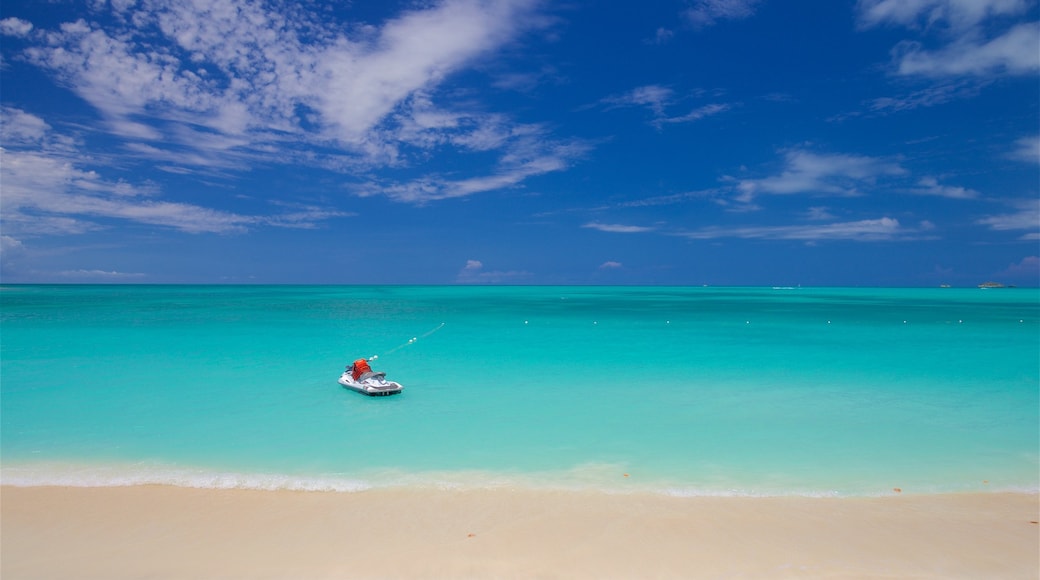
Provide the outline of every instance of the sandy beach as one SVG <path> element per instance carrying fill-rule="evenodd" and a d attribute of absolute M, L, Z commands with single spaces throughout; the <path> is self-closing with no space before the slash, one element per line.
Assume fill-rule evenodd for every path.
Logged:
<path fill-rule="evenodd" d="M 17 487 L 2 487 L 2 575 L 5 580 L 55 578 L 780 578 L 1038 578 L 1040 567 L 1038 496 L 1031 494 L 902 495 L 876 498 L 797 498 L 695 497 L 518 490 L 445 491 L 386 489 L 352 493 L 223 490 L 149 486 L 106 488 Z"/>

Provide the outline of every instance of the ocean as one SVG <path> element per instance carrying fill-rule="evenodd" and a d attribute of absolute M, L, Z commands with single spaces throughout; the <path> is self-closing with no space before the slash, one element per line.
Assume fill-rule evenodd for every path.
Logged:
<path fill-rule="evenodd" d="M 1040 289 L 440 286 L 5 286 L 0 287 L 0 480 L 5 485 L 107 486 L 157 484 L 212 488 L 360 491 L 393 485 L 444 488 L 538 488 L 660 493 L 669 495 L 844 496 L 993 491 L 1038 492 L 1040 474 Z M 374 356 L 373 367 L 406 387 L 399 396 L 370 397 L 342 388 L 336 379 L 353 358 Z"/>

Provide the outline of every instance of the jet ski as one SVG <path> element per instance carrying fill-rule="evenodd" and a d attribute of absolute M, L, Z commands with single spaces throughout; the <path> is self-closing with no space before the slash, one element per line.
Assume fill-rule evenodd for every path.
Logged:
<path fill-rule="evenodd" d="M 384 372 L 366 372 L 361 375 L 355 380 L 351 372 L 348 370 L 343 372 L 338 381 L 342 386 L 370 396 L 384 396 L 398 394 L 403 390 L 403 386 L 396 382 L 386 380 Z"/>

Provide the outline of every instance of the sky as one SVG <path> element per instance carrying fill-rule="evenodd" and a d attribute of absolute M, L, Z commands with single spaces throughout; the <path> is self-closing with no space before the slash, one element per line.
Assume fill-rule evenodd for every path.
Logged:
<path fill-rule="evenodd" d="M 973 286 L 988 280 L 1028 287 L 1040 283 L 1040 11 L 1037 0 L 680 0 L 596 2 L 590 0 L 290 1 L 220 0 L 5 0 L 0 6 L 0 277 L 3 283 L 797 285 L 810 286 Z"/>

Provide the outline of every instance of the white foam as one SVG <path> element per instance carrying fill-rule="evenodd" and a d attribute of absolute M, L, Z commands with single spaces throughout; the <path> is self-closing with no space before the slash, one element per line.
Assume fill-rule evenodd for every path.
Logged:
<path fill-rule="evenodd" d="M 788 497 L 825 498 L 880 497 L 896 495 L 930 495 L 954 493 L 1009 493 L 1038 494 L 1040 490 L 1036 485 L 1008 485 L 908 486 L 903 488 L 819 489 L 771 487 L 750 488 L 728 486 L 721 482 L 706 485 L 659 481 L 645 481 L 637 474 L 629 474 L 623 464 L 603 463 L 580 464 L 564 471 L 542 472 L 495 472 L 476 470 L 408 472 L 396 470 L 383 470 L 359 475 L 347 474 L 298 475 L 210 470 L 149 463 L 114 465 L 96 465 L 53 463 L 4 465 L 0 470 L 0 484 L 20 487 L 122 487 L 146 485 L 164 485 L 200 489 L 333 492 L 353 493 L 374 489 L 406 488 L 450 491 L 495 490 L 499 489 L 584 492 L 615 494 L 649 494 L 683 498 L 708 497 Z"/>
<path fill-rule="evenodd" d="M 48 464 L 5 466 L 0 470 L 0 483 L 20 487 L 51 486 L 76 487 L 119 487 L 145 485 L 168 485 L 180 487 L 207 489 L 221 489 L 354 492 L 370 489 L 373 485 L 357 479 L 333 475 L 313 476 L 299 476 L 280 474 L 218 471 L 151 464 L 111 465 Z"/>

